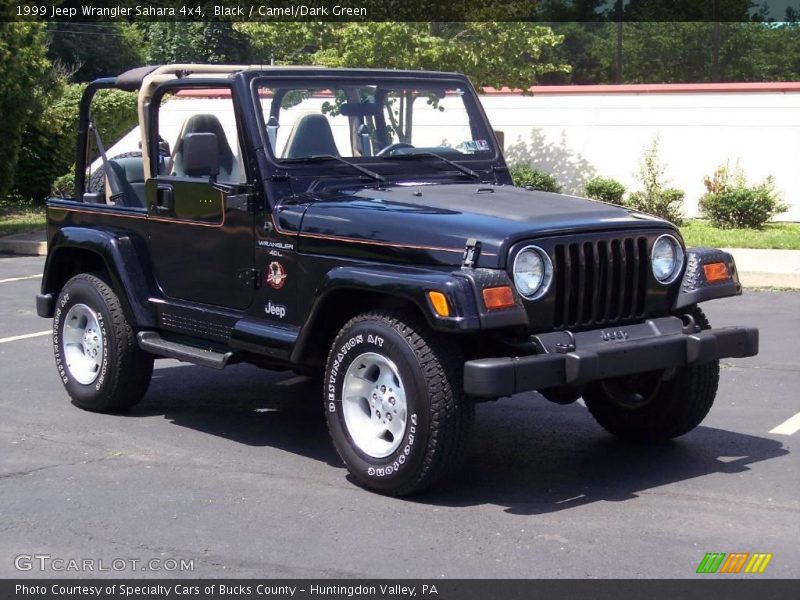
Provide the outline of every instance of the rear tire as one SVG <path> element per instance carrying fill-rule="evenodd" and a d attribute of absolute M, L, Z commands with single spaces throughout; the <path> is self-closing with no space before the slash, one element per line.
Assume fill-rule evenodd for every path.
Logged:
<path fill-rule="evenodd" d="M 62 382 L 75 405 L 86 410 L 101 412 L 123 411 L 139 402 L 148 388 L 153 368 L 153 356 L 139 349 L 134 332 L 127 321 L 120 300 L 110 286 L 99 277 L 92 274 L 80 274 L 67 281 L 59 296 L 54 317 L 53 340 L 56 365 Z"/>
<path fill-rule="evenodd" d="M 474 417 L 474 406 L 464 394 L 458 348 L 449 340 L 437 335 L 412 313 L 386 310 L 365 313 L 350 320 L 340 331 L 329 354 L 324 384 L 324 401 L 328 427 L 336 449 L 355 481 L 365 488 L 393 496 L 401 496 L 424 491 L 452 471 L 463 454 Z"/>
<path fill-rule="evenodd" d="M 708 413 L 715 399 L 719 377 L 719 361 L 679 368 L 673 372 L 658 371 L 600 381 L 587 386 L 583 396 L 587 408 L 598 423 L 610 433 L 621 439 L 643 443 L 656 443 L 680 436 L 696 428 Z M 702 311 L 696 306 L 684 312 L 691 314 L 701 329 L 710 329 L 710 324 Z"/>

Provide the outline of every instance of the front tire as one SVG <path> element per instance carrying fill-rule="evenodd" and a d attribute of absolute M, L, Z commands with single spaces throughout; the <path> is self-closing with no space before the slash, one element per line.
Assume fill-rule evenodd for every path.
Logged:
<path fill-rule="evenodd" d="M 53 339 L 56 366 L 65 389 L 77 407 L 96 412 L 112 412 L 124 410 L 139 402 L 148 388 L 153 368 L 153 356 L 139 349 L 134 332 L 127 321 L 119 299 L 111 287 L 98 276 L 91 274 L 80 274 L 67 281 L 59 296 L 54 316 Z"/>
<path fill-rule="evenodd" d="M 336 449 L 354 479 L 363 487 L 389 495 L 400 496 L 420 492 L 432 486 L 451 470 L 462 457 L 474 415 L 474 406 L 464 395 L 458 348 L 448 340 L 437 335 L 412 314 L 402 311 L 375 311 L 356 316 L 342 328 L 335 341 L 328 358 L 324 386 L 324 398 L 328 427 Z"/>
<path fill-rule="evenodd" d="M 708 413 L 715 399 L 719 378 L 719 361 L 714 361 L 702 365 L 688 366 L 674 370 L 650 372 L 600 381 L 587 386 L 583 396 L 587 408 L 598 423 L 610 433 L 621 439 L 642 443 L 657 443 L 680 436 L 696 428 Z M 710 324 L 702 311 L 696 306 L 687 311 L 702 329 L 710 329 Z"/>

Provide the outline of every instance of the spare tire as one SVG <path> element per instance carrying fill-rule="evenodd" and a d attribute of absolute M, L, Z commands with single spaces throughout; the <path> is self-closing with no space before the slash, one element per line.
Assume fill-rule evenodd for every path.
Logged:
<path fill-rule="evenodd" d="M 90 193 L 101 193 L 105 191 L 105 180 L 106 168 L 105 164 L 101 164 L 99 168 L 90 175 L 86 191 Z M 142 151 L 133 151 L 113 156 L 108 160 L 115 160 L 125 158 L 142 158 Z"/>

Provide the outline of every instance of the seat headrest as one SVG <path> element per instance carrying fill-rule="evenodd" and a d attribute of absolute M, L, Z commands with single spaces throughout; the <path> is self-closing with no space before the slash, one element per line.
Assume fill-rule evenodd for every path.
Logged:
<path fill-rule="evenodd" d="M 283 158 L 300 158 L 308 156 L 327 154 L 339 156 L 330 125 L 326 116 L 319 113 L 308 113 L 299 118 L 292 130 L 283 153 Z"/>
<path fill-rule="evenodd" d="M 219 137 L 225 138 L 224 129 L 220 121 L 215 115 L 209 114 L 196 114 L 189 117 L 185 122 L 182 134 L 184 135 L 192 133 L 213 133 Z"/>
<path fill-rule="evenodd" d="M 179 138 L 177 142 L 173 153 L 172 170 L 176 175 L 188 175 L 184 164 L 185 140 L 188 135 L 192 134 L 213 133 L 216 137 L 218 146 L 219 166 L 219 172 L 222 180 L 236 179 L 238 176 L 236 159 L 231 148 L 228 143 L 224 128 L 218 118 L 211 114 L 196 114 L 191 116 L 185 121 Z"/>

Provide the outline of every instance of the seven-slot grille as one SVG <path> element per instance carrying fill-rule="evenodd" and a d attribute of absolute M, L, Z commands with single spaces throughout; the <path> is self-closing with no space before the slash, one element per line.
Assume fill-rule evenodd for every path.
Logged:
<path fill-rule="evenodd" d="M 566 328 L 619 322 L 643 316 L 649 266 L 647 237 L 642 236 L 613 239 L 578 241 L 567 243 L 559 243 L 554 246 L 555 328 Z"/>

